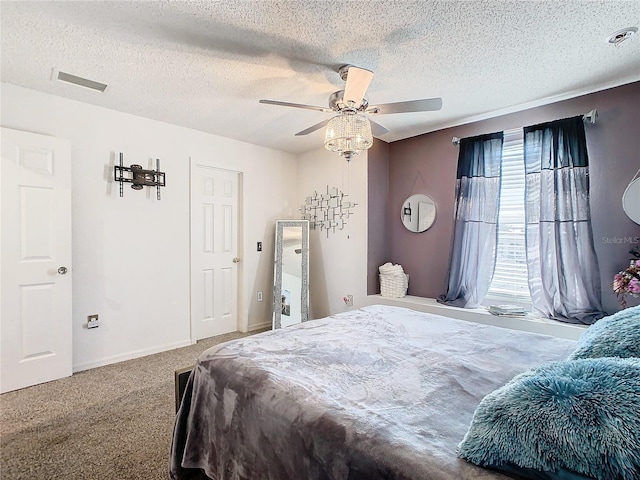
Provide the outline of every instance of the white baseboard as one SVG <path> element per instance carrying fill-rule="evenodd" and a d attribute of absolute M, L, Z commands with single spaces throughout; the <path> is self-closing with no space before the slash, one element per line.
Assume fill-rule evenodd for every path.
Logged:
<path fill-rule="evenodd" d="M 192 345 L 191 339 L 186 340 L 170 344 L 167 344 L 147 349 L 138 350 L 105 358 L 99 360 L 81 364 L 73 365 L 73 373 L 75 373 L 86 370 L 134 359 L 153 354 Z"/>
<path fill-rule="evenodd" d="M 263 322 L 259 324 L 253 325 L 248 326 L 248 331 L 250 332 L 263 329 L 269 328 L 273 325 L 271 321 L 266 321 L 268 322 Z"/>

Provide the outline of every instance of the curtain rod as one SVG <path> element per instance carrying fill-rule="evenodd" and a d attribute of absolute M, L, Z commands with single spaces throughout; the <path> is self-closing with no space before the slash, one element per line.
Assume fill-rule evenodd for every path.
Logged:
<path fill-rule="evenodd" d="M 597 116 L 598 114 L 596 109 L 594 109 L 582 115 L 584 121 L 588 121 L 592 124 L 596 123 Z M 456 146 L 458 146 L 460 142 L 460 138 L 454 136 L 453 138 L 452 136 L 452 144 Z"/>

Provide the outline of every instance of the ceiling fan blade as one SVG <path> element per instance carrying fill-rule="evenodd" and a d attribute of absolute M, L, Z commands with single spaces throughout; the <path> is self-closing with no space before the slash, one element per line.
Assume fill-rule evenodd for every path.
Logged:
<path fill-rule="evenodd" d="M 329 108 L 310 105 L 299 104 L 295 103 L 261 99 L 258 103 L 266 104 L 282 106 L 313 110 L 328 113 L 333 113 L 334 111 Z"/>
<path fill-rule="evenodd" d="M 425 99 L 383 104 L 372 106 L 367 109 L 367 113 L 372 114 L 383 114 L 404 113 L 428 111 L 436 111 L 442 108 L 442 98 L 432 98 L 430 99 Z"/>
<path fill-rule="evenodd" d="M 374 137 L 379 137 L 389 132 L 389 129 L 371 120 L 369 120 L 369 122 L 371 126 L 372 133 Z"/>
<path fill-rule="evenodd" d="M 364 97 L 373 77 L 373 72 L 357 67 L 351 66 L 348 70 L 347 78 L 343 98 L 344 103 L 349 106 L 357 107 L 361 105 Z"/>
<path fill-rule="evenodd" d="M 295 136 L 303 136 L 318 130 L 326 126 L 328 123 L 330 119 L 327 119 L 306 129 L 295 134 Z"/>

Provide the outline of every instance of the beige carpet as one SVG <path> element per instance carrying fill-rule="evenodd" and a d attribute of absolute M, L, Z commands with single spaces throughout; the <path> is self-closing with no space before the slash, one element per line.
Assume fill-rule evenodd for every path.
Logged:
<path fill-rule="evenodd" d="M 174 370 L 192 365 L 199 354 L 212 345 L 246 335 L 235 333 L 206 339 L 191 346 L 78 373 L 71 377 L 0 395 L 0 476 L 3 480 L 36 479 L 122 480 L 135 479 L 151 480 L 168 478 L 168 457 L 175 412 L 174 387 Z"/>

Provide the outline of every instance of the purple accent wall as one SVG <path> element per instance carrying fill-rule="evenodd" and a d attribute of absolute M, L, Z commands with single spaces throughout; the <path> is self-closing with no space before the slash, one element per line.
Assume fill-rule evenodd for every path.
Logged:
<path fill-rule="evenodd" d="M 640 81 L 630 84 L 524 111 L 442 130 L 388 144 L 388 172 L 383 172 L 384 155 L 370 155 L 369 188 L 369 201 L 375 198 L 375 191 L 384 190 L 381 186 L 388 177 L 388 202 L 386 212 L 378 205 L 369 208 L 369 245 L 376 245 L 373 258 L 370 251 L 368 277 L 369 293 L 377 293 L 377 268 L 382 260 L 401 264 L 410 276 L 409 295 L 434 298 L 445 292 L 453 233 L 453 214 L 458 148 L 451 144 L 452 137 L 466 137 L 526 126 L 585 113 L 595 108 L 599 112 L 596 125 L 586 124 L 586 132 L 590 162 L 591 209 L 594 243 L 600 266 L 604 310 L 611 313 L 620 308 L 611 286 L 613 275 L 628 264 L 628 249 L 640 244 L 640 226 L 631 221 L 621 207 L 621 195 L 640 166 Z M 400 209 L 404 200 L 412 193 L 424 193 L 430 195 L 437 203 L 437 216 L 434 225 L 424 233 L 417 234 L 406 231 L 400 220 Z M 386 255 L 379 251 L 386 245 Z M 639 304 L 634 299 L 629 305 Z M 386 229 L 379 228 L 384 222 Z"/>
<path fill-rule="evenodd" d="M 367 263 L 367 291 L 369 295 L 379 293 L 378 267 L 387 262 L 391 254 L 389 239 L 390 230 L 386 224 L 387 212 L 389 201 L 389 144 L 376 139 L 368 154 L 368 240 Z"/>

